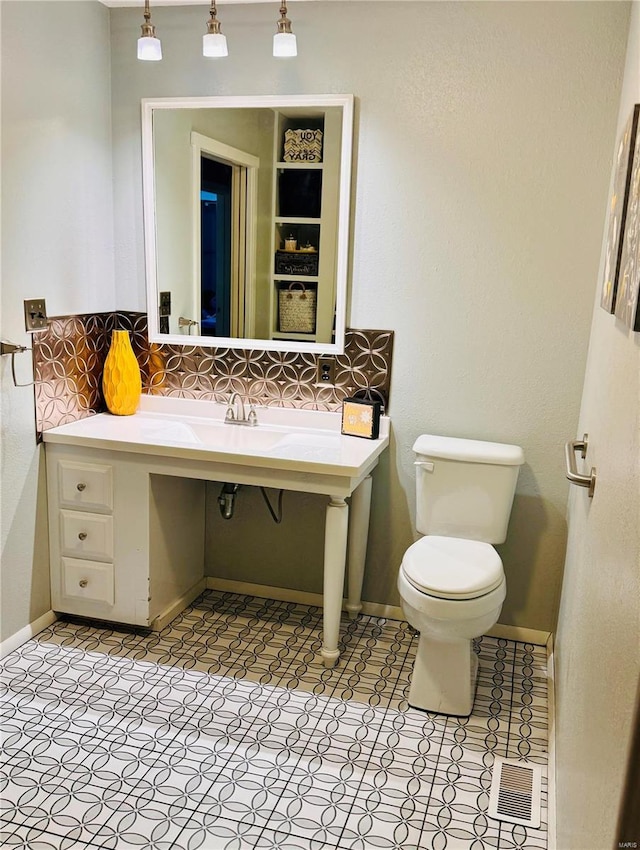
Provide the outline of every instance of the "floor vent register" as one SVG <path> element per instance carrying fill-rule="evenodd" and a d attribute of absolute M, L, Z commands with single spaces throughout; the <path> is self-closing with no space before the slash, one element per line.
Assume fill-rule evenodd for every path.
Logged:
<path fill-rule="evenodd" d="M 489 804 L 488 815 L 497 820 L 538 828 L 540 824 L 541 766 L 514 760 L 496 758 L 494 765 Z"/>

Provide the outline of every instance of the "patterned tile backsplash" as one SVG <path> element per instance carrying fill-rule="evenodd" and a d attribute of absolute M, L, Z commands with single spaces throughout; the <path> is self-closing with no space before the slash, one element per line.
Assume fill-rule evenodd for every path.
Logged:
<path fill-rule="evenodd" d="M 336 356 L 336 374 L 334 387 L 315 386 L 317 358 L 315 354 L 202 347 L 191 345 L 159 345 L 148 341 L 146 314 L 117 312 L 57 317 L 50 319 L 47 330 L 33 335 L 33 347 L 37 433 L 105 410 L 101 386 L 102 371 L 113 328 L 130 329 L 133 348 L 141 368 L 144 392 L 177 397 L 223 401 L 232 391 L 238 391 L 262 405 L 329 410 L 338 410 L 343 399 L 355 394 L 388 404 L 394 331 L 372 330 L 347 330 L 344 354 Z"/>

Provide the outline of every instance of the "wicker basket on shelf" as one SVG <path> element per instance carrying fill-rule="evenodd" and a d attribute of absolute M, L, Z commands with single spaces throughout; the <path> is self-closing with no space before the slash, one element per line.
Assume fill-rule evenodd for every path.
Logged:
<path fill-rule="evenodd" d="M 293 282 L 286 288 L 281 288 L 278 293 L 279 319 L 279 331 L 283 333 L 315 333 L 316 325 L 316 315 L 317 293 L 316 289 L 307 289 L 302 282 Z"/>

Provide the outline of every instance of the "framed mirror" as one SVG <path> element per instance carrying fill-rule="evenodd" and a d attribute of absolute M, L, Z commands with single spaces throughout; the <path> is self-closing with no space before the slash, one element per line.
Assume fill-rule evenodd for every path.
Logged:
<path fill-rule="evenodd" d="M 337 353 L 343 352 L 346 312 L 353 108 L 353 95 L 314 95 L 146 99 L 142 101 L 142 128 L 145 252 L 149 337 L 151 342 L 283 351 Z"/>

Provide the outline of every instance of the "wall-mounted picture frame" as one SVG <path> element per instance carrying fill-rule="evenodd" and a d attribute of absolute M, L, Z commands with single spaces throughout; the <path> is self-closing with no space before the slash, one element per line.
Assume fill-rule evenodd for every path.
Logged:
<path fill-rule="evenodd" d="M 601 307 L 611 314 L 615 308 L 620 271 L 623 242 L 622 238 L 625 227 L 625 220 L 631 180 L 631 175 L 640 109 L 640 105 L 636 103 L 618 142 L 614 164 L 613 186 L 610 204 L 601 297 Z"/>
<path fill-rule="evenodd" d="M 636 126 L 635 145 L 626 210 L 617 291 L 615 302 L 615 315 L 634 331 L 640 331 L 640 118 Z M 635 107 L 636 112 L 640 111 L 640 104 Z"/>

